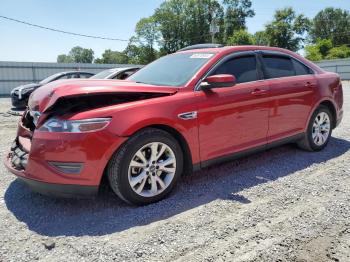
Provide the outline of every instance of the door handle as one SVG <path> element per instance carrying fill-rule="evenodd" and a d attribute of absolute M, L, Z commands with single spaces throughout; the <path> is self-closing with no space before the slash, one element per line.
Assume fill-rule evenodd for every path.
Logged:
<path fill-rule="evenodd" d="M 305 84 L 305 87 L 310 88 L 312 88 L 316 86 L 310 82 L 308 82 Z"/>
<path fill-rule="evenodd" d="M 258 96 L 266 95 L 268 91 L 263 89 L 256 89 L 250 93 L 253 95 Z"/>

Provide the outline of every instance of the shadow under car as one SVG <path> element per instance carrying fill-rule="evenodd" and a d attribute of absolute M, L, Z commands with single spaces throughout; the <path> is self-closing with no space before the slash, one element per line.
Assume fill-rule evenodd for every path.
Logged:
<path fill-rule="evenodd" d="M 119 199 L 109 190 L 105 191 L 96 198 L 84 200 L 50 198 L 32 192 L 24 185 L 17 180 L 11 183 L 5 194 L 5 202 L 9 211 L 20 221 L 25 223 L 29 229 L 39 234 L 47 236 L 67 236 L 104 235 L 125 230 L 137 226 L 146 225 L 156 221 L 160 221 L 180 213 L 208 203 L 217 199 L 223 199 L 236 202 L 240 205 L 248 204 L 252 201 L 239 194 L 242 190 L 283 177 L 304 169 L 314 164 L 324 162 L 344 154 L 350 149 L 350 142 L 339 138 L 332 138 L 326 148 L 320 152 L 312 153 L 299 150 L 293 145 L 287 145 L 237 160 L 205 169 L 197 172 L 191 176 L 184 177 L 169 197 L 157 203 L 140 207 L 129 206 Z"/>

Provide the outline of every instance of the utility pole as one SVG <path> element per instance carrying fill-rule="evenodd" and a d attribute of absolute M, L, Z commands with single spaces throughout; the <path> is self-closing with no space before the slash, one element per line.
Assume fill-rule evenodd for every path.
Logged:
<path fill-rule="evenodd" d="M 215 43 L 215 34 L 218 33 L 219 33 L 219 27 L 216 23 L 214 15 L 214 11 L 211 11 L 211 16 L 212 18 L 210 26 L 210 31 L 209 29 L 212 39 L 211 43 Z"/>

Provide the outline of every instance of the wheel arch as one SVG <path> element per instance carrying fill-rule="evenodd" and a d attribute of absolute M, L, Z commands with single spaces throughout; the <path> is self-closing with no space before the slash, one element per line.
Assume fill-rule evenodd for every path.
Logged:
<path fill-rule="evenodd" d="M 326 98 L 314 104 L 313 108 L 310 111 L 307 119 L 305 132 L 306 132 L 308 125 L 314 112 L 322 105 L 327 107 L 331 111 L 333 119 L 332 125 L 332 129 L 334 129 L 336 127 L 337 115 L 336 107 L 334 102 L 329 98 Z"/>
<path fill-rule="evenodd" d="M 317 108 L 322 105 L 326 107 L 331 111 L 332 117 L 332 128 L 334 129 L 336 127 L 337 115 L 336 108 L 334 104 L 331 100 L 324 100 L 322 101 L 321 101 L 317 107 Z"/>
<path fill-rule="evenodd" d="M 183 169 L 183 175 L 188 175 L 192 174 L 193 170 L 193 167 L 192 156 L 190 148 L 186 140 L 182 134 L 179 131 L 172 127 L 167 125 L 161 124 L 153 124 L 155 125 L 150 125 L 143 128 L 141 129 L 150 128 L 154 128 L 162 130 L 172 135 L 177 141 L 180 145 L 181 149 L 183 153 L 183 158 L 184 162 Z"/>
<path fill-rule="evenodd" d="M 184 137 L 179 131 L 172 127 L 168 125 L 160 124 L 153 124 L 151 125 L 145 126 L 133 132 L 134 133 L 130 135 L 130 137 L 139 132 L 142 130 L 149 128 L 154 128 L 162 130 L 168 133 L 174 137 L 179 144 L 183 153 L 183 158 L 184 162 L 183 167 L 183 176 L 191 175 L 193 172 L 193 164 L 191 151 L 189 146 L 188 143 Z M 110 158 L 107 162 L 106 166 L 105 166 L 103 174 L 101 178 L 100 185 L 107 183 L 106 178 L 106 171 L 108 167 L 110 160 Z M 119 149 L 122 145 L 113 151 L 115 152 L 110 156 L 112 157 Z M 122 144 L 126 143 L 127 139 L 126 141 Z"/>

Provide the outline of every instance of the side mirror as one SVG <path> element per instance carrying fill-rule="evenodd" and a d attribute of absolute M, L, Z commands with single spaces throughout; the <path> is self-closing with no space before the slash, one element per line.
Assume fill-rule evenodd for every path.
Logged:
<path fill-rule="evenodd" d="M 235 85 L 236 84 L 236 80 L 235 76 L 228 74 L 217 74 L 219 75 L 215 75 L 207 77 L 200 85 L 201 89 L 204 90 L 208 90 L 214 88 L 231 87 Z"/>

